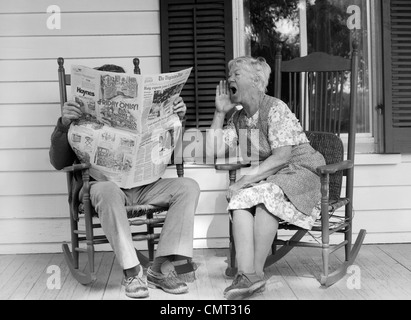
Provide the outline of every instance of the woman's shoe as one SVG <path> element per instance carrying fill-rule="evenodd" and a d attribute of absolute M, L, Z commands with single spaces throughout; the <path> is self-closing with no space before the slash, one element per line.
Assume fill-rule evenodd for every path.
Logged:
<path fill-rule="evenodd" d="M 265 287 L 266 281 L 262 279 L 257 281 L 253 282 L 243 273 L 238 273 L 235 277 L 232 284 L 224 290 L 224 297 L 228 300 L 240 300 L 249 297 L 255 293 L 264 291 Z"/>

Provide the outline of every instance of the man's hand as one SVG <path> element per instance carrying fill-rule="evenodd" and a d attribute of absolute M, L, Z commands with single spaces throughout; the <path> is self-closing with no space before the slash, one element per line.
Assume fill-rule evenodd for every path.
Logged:
<path fill-rule="evenodd" d="M 63 105 L 62 112 L 62 123 L 65 127 L 70 125 L 72 121 L 79 119 L 82 115 L 83 113 L 80 106 L 77 102 L 73 101 L 68 101 Z"/>
<path fill-rule="evenodd" d="M 187 109 L 186 105 L 182 97 L 179 97 L 174 101 L 173 106 L 173 112 L 178 115 L 180 119 L 183 119 L 186 113 Z"/>
<path fill-rule="evenodd" d="M 216 111 L 219 113 L 225 114 L 237 105 L 231 102 L 228 85 L 226 81 L 227 80 L 223 80 L 217 85 L 216 90 L 216 95 L 215 99 Z"/>

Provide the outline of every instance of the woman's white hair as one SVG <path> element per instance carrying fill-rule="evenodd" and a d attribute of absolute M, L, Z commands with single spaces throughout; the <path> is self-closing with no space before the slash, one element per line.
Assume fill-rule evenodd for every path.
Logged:
<path fill-rule="evenodd" d="M 266 92 L 268 84 L 271 71 L 271 68 L 263 57 L 254 58 L 249 56 L 243 56 L 235 58 L 229 61 L 228 67 L 230 71 L 233 67 L 240 66 L 250 72 L 254 76 L 257 83 L 258 89 L 262 92 Z"/>

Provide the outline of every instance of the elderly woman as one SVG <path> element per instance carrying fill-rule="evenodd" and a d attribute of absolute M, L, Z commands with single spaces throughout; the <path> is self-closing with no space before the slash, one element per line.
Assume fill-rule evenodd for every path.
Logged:
<path fill-rule="evenodd" d="M 242 299 L 265 289 L 265 284 L 263 267 L 278 229 L 279 221 L 284 221 L 306 229 L 311 229 L 320 212 L 319 208 L 320 196 L 320 179 L 315 171 L 316 167 L 325 164 L 323 156 L 312 148 L 299 122 L 284 102 L 265 94 L 271 69 L 264 58 L 239 57 L 229 62 L 229 81 L 220 81 L 216 89 L 216 108 L 213 121 L 207 137 L 207 154 L 222 154 L 239 142 L 242 156 L 248 158 L 250 153 L 258 156 L 259 164 L 228 188 L 227 195 L 229 200 L 228 209 L 232 216 L 234 241 L 236 249 L 238 272 L 232 284 L 224 290 L 224 294 L 227 299 Z M 235 110 L 223 129 L 224 118 L 229 111 L 239 105 L 243 107 L 239 110 Z M 213 142 L 217 135 L 219 143 L 215 152 Z"/>

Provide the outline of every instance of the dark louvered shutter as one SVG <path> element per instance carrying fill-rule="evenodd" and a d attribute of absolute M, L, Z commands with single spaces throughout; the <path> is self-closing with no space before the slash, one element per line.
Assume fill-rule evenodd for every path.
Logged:
<path fill-rule="evenodd" d="M 173 72 L 189 67 L 193 67 L 190 77 L 181 94 L 187 106 L 187 115 L 186 128 L 197 128 L 204 129 L 210 126 L 215 111 L 215 88 L 219 81 L 227 78 L 227 63 L 233 57 L 232 36 L 232 16 L 231 1 L 223 0 L 161 0 L 160 5 L 161 16 L 162 62 L 162 72 Z"/>
<path fill-rule="evenodd" d="M 407 153 L 411 152 L 411 0 L 392 0 L 388 1 L 384 0 L 383 5 L 384 33 L 384 78 L 385 110 L 384 114 L 385 124 L 385 151 L 388 153 Z"/>

